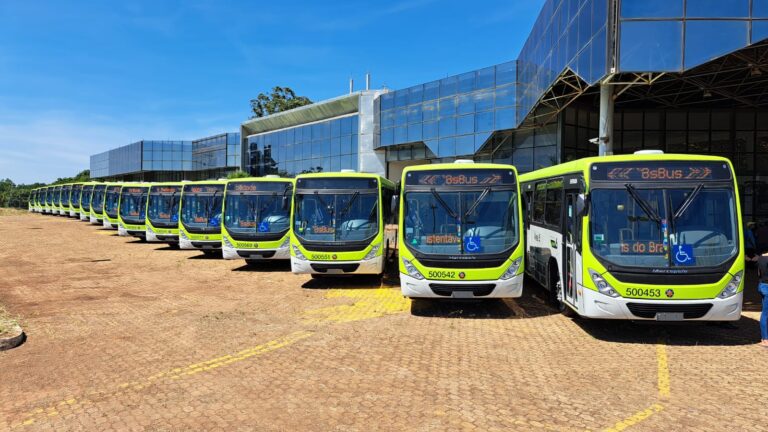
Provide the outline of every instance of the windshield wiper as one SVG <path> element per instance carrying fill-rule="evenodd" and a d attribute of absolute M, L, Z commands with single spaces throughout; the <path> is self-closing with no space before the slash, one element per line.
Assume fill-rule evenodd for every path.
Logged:
<path fill-rule="evenodd" d="M 679 209 L 675 212 L 673 216 L 673 220 L 677 219 L 685 213 L 699 193 L 703 189 L 704 185 L 702 182 L 701 184 L 697 185 L 692 192 L 687 198 L 681 205 Z"/>
<path fill-rule="evenodd" d="M 210 225 L 210 220 L 213 209 L 216 196 L 217 195 L 219 191 L 215 190 L 211 197 L 206 209 L 206 227 Z"/>
<path fill-rule="evenodd" d="M 431 191 L 432 194 L 440 204 L 446 211 L 451 217 L 460 222 L 461 219 L 458 213 L 455 212 L 442 198 L 435 188 L 432 188 Z"/>
<path fill-rule="evenodd" d="M 278 195 L 277 196 L 277 192 L 273 192 L 272 197 L 271 195 L 271 200 L 263 205 L 263 206 L 259 208 L 258 214 L 254 215 L 256 216 L 256 220 L 259 225 L 262 221 L 261 216 L 265 210 L 271 206 L 276 200 Z"/>
<path fill-rule="evenodd" d="M 361 193 L 359 191 L 355 191 L 345 207 L 339 212 L 339 217 L 341 217 L 345 215 L 350 209 L 352 205 Z"/>
<path fill-rule="evenodd" d="M 625 184 L 625 186 L 630 195 L 644 212 L 646 213 L 648 217 L 660 225 L 662 224 L 661 218 L 645 200 L 640 196 L 635 188 L 630 184 Z"/>
<path fill-rule="evenodd" d="M 473 213 L 477 206 L 488 196 L 491 191 L 491 188 L 485 188 L 482 192 L 466 212 L 465 211 L 464 217 L 465 221 L 469 215 Z"/>

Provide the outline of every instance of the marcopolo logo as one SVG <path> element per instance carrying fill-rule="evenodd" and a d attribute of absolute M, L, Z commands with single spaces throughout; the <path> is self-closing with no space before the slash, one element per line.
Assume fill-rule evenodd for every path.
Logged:
<path fill-rule="evenodd" d="M 335 260 L 337 259 L 337 255 L 335 254 L 333 254 L 331 258 L 334 260 Z"/>
<path fill-rule="evenodd" d="M 671 289 L 667 289 L 665 293 L 668 298 L 672 298 L 674 295 L 674 291 Z"/>
<path fill-rule="evenodd" d="M 464 272 L 460 272 L 458 275 L 460 279 L 464 279 L 466 276 L 466 274 Z"/>

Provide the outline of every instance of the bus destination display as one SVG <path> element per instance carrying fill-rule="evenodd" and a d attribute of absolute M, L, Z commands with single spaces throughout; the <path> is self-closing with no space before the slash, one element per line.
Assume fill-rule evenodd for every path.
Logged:
<path fill-rule="evenodd" d="M 515 177 L 513 171 L 505 170 L 492 170 L 479 169 L 475 170 L 438 170 L 420 171 L 408 172 L 406 179 L 406 185 L 427 186 L 492 186 L 511 185 L 515 184 Z"/>
<path fill-rule="evenodd" d="M 218 192 L 221 193 L 223 189 L 223 185 L 200 185 L 198 186 L 189 186 L 187 190 L 191 193 L 214 193 Z"/>
<path fill-rule="evenodd" d="M 596 163 L 592 166 L 591 177 L 593 181 L 617 181 L 621 182 L 652 181 L 707 181 L 730 180 L 731 174 L 727 164 L 718 162 L 706 162 L 696 161 L 688 162 L 670 161 L 666 162 L 660 161 L 643 162 Z"/>

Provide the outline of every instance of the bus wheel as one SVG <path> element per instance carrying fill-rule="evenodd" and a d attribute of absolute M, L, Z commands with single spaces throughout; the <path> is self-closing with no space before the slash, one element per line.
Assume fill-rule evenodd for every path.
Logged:
<path fill-rule="evenodd" d="M 559 296 L 559 277 L 556 265 L 550 264 L 548 267 L 548 276 L 547 280 L 548 300 L 551 305 L 559 308 L 560 301 Z"/>

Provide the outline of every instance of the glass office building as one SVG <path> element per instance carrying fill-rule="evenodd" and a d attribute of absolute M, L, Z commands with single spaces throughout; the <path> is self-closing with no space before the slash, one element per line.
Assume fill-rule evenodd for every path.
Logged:
<path fill-rule="evenodd" d="M 216 178 L 225 177 L 231 172 L 240 168 L 241 164 L 241 146 L 239 133 L 224 133 L 192 141 L 192 162 L 191 171 L 194 171 L 194 178 Z"/>

